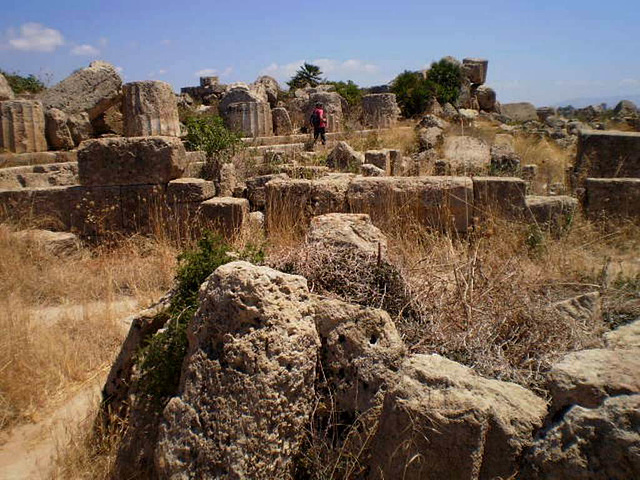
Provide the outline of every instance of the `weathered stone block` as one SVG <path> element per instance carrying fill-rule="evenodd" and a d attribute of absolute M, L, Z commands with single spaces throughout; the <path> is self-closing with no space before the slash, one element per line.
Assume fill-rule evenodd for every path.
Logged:
<path fill-rule="evenodd" d="M 519 103 L 511 103 L 501 104 L 501 108 L 500 113 L 508 117 L 512 120 L 518 122 L 537 121 L 538 117 L 536 109 L 533 104 L 525 102 Z"/>
<path fill-rule="evenodd" d="M 125 136 L 131 137 L 146 136 L 180 136 L 180 126 L 176 99 L 171 86 L 167 82 L 155 81 L 131 82 L 123 86 L 123 104 L 124 130 Z"/>
<path fill-rule="evenodd" d="M 269 175 L 263 175 L 250 178 L 246 180 L 247 192 L 247 196 L 252 210 L 262 210 L 265 208 L 266 200 L 266 184 L 272 180 L 279 179 L 288 179 L 288 174 L 271 174 Z"/>
<path fill-rule="evenodd" d="M 273 133 L 273 123 L 270 105 L 265 102 L 240 102 L 230 104 L 223 112 L 223 117 L 228 128 L 249 137 L 256 137 L 271 136 Z"/>
<path fill-rule="evenodd" d="M 462 64 L 463 71 L 469 80 L 473 84 L 483 84 L 486 82 L 488 67 L 488 60 L 484 59 L 468 58 L 464 58 Z"/>
<path fill-rule="evenodd" d="M 14 94 L 8 82 L 4 76 L 0 72 L 0 101 L 10 100 L 14 99 Z"/>
<path fill-rule="evenodd" d="M 67 124 L 68 119 L 66 114 L 60 110 L 53 108 L 47 111 L 45 115 L 46 137 L 50 147 L 55 150 L 66 150 L 71 149 L 75 146 L 73 138 Z"/>
<path fill-rule="evenodd" d="M 494 214 L 512 219 L 520 217 L 524 213 L 525 207 L 526 182 L 520 178 L 510 177 L 473 177 L 474 203 L 474 215 L 481 218 L 489 217 Z"/>
<path fill-rule="evenodd" d="M 603 215 L 610 218 L 617 217 L 626 217 L 640 219 L 640 178 L 587 178 L 585 184 L 585 208 L 588 216 L 594 218 L 600 217 Z"/>
<path fill-rule="evenodd" d="M 327 158 L 327 166 L 333 169 L 343 171 L 357 171 L 364 162 L 364 155 L 354 149 L 346 142 L 340 140 L 329 154 Z"/>
<path fill-rule="evenodd" d="M 85 112 L 89 114 L 90 119 L 93 120 L 120 100 L 122 81 L 116 69 L 108 63 L 97 61 L 91 63 L 89 67 L 77 71 L 53 87 L 42 92 L 39 97 L 46 109 L 56 108 L 68 114 Z"/>
<path fill-rule="evenodd" d="M 374 128 L 390 128 L 395 125 L 400 114 L 400 110 L 396 101 L 396 95 L 392 93 L 382 93 L 378 94 L 373 94 L 362 96 L 363 118 L 365 125 Z"/>
<path fill-rule="evenodd" d="M 166 183 L 181 176 L 186 164 L 186 155 L 185 150 L 180 139 L 173 137 L 137 137 L 133 138 L 110 138 L 91 140 L 84 142 L 78 152 L 79 177 L 81 185 L 92 186 L 126 185 L 147 184 L 159 184 Z"/>
<path fill-rule="evenodd" d="M 272 109 L 272 113 L 273 129 L 274 134 L 278 136 L 282 136 L 291 135 L 293 131 L 292 121 L 286 108 L 281 107 L 277 107 Z"/>
<path fill-rule="evenodd" d="M 169 205 L 184 203 L 196 202 L 200 203 L 215 196 L 215 186 L 213 182 L 198 178 L 179 178 L 168 183 L 167 190 L 167 197 Z"/>
<path fill-rule="evenodd" d="M 40 102 L 28 100 L 8 100 L 0 102 L 0 149 L 5 149 L 14 153 L 23 153 L 47 151 L 47 144 L 45 136 L 45 121 L 43 108 Z"/>
<path fill-rule="evenodd" d="M 347 194 L 348 210 L 353 213 L 369 213 L 374 222 L 395 221 L 401 220 L 410 222 L 414 221 L 438 229 L 453 229 L 464 232 L 469 228 L 473 212 L 473 184 L 469 177 L 372 177 L 360 178 L 356 177 L 350 182 Z"/>
<path fill-rule="evenodd" d="M 640 133 L 609 131 L 588 131 L 582 130 L 579 134 L 576 160 L 572 175 L 572 187 L 582 187 L 586 178 L 640 178 Z"/>
<path fill-rule="evenodd" d="M 374 165 L 383 170 L 384 170 L 387 175 L 389 175 L 391 171 L 391 165 L 390 158 L 388 150 L 370 150 L 365 152 L 365 158 L 364 163 L 370 164 Z"/>
<path fill-rule="evenodd" d="M 525 201 L 527 213 L 530 220 L 545 228 L 553 230 L 561 230 L 569 226 L 573 218 L 578 205 L 577 199 L 569 196 L 557 195 L 559 196 L 527 196 Z"/>
<path fill-rule="evenodd" d="M 465 175 L 478 174 L 486 174 L 491 160 L 490 146 L 483 140 L 468 136 L 449 136 L 445 138 L 443 150 L 444 159 L 448 160 L 454 173 Z"/>
<path fill-rule="evenodd" d="M 121 187 L 121 206 L 123 217 L 123 229 L 130 232 L 134 232 L 142 234 L 147 234 L 164 227 L 167 214 L 166 191 L 166 185 L 130 185 Z"/>
<path fill-rule="evenodd" d="M 199 214 L 200 220 L 205 224 L 219 231 L 226 237 L 231 237 L 240 233 L 243 229 L 248 221 L 249 211 L 249 200 L 229 197 L 217 197 L 201 203 Z"/>

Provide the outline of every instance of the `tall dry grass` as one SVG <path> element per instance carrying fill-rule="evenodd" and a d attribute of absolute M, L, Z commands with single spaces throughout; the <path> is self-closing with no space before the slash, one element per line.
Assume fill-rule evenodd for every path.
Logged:
<path fill-rule="evenodd" d="M 71 257 L 58 258 L 33 245 L 16 240 L 7 226 L 0 230 L 0 360 L 0 430 L 22 421 L 34 419 L 37 413 L 109 366 L 121 343 L 124 333 L 116 311 L 119 300 L 127 299 L 143 306 L 153 302 L 171 287 L 177 250 L 168 243 L 135 237 L 112 246 L 87 249 Z"/>

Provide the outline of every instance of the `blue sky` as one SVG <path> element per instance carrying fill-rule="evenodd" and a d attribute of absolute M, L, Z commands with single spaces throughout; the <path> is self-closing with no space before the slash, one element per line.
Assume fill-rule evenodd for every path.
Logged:
<path fill-rule="evenodd" d="M 353 80 L 364 86 L 386 83 L 404 69 L 419 69 L 444 56 L 489 58 L 488 84 L 496 89 L 500 102 L 531 101 L 541 106 L 579 97 L 610 97 L 620 95 L 640 95 L 640 4 L 639 0 L 521 1 L 492 0 L 478 1 L 317 1 L 191 1 L 139 0 L 99 2 L 95 1 L 3 0 L 0 22 L 0 69 L 43 75 L 53 83 L 97 58 L 117 65 L 125 81 L 156 79 L 170 82 L 177 92 L 181 86 L 197 85 L 199 74 L 218 74 L 223 82 L 252 81 L 260 74 L 269 74 L 284 82 L 303 60 L 319 64 L 331 80 Z"/>

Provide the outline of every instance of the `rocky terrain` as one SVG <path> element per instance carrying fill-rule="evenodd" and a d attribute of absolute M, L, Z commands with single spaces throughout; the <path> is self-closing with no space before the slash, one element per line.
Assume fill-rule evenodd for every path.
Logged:
<path fill-rule="evenodd" d="M 149 308 L 131 318 L 126 338 L 115 346 L 90 438 L 111 446 L 83 453 L 93 459 L 109 457 L 105 478 L 432 479 L 631 479 L 640 477 L 640 265 L 637 234 L 640 230 L 640 112 L 630 101 L 621 102 L 611 111 L 598 106 L 577 110 L 499 103 L 497 92 L 487 85 L 488 60 L 443 58 L 461 72 L 455 102 L 441 104 L 431 97 L 420 114 L 406 119 L 392 84 L 364 90 L 359 105 L 352 105 L 329 84 L 283 91 L 275 79 L 263 76 L 252 83 L 224 84 L 209 76 L 175 94 L 169 84 L 156 81 L 124 83 L 113 66 L 97 61 L 34 97 L 17 98 L 0 74 L 0 216 L 12 240 L 54 259 L 99 255 L 100 248 L 140 237 L 165 241 L 184 250 L 175 269 L 175 286 Z M 327 147 L 309 145 L 308 118 L 317 101 L 327 109 Z"/>

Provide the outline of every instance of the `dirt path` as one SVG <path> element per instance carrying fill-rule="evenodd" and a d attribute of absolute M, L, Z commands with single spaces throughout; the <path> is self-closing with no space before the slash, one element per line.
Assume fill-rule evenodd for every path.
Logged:
<path fill-rule="evenodd" d="M 61 405 L 39 413 L 40 421 L 15 427 L 8 434 L 0 439 L 0 480 L 36 480 L 50 478 L 52 463 L 57 447 L 66 445 L 75 426 L 88 419 L 100 397 L 100 390 L 106 379 L 108 370 L 96 372 L 95 376 L 84 384 Z M 34 310 L 33 314 L 37 314 L 40 321 L 52 324 L 62 319 L 75 317 L 80 318 L 106 307 L 104 303 L 97 302 L 93 304 L 80 306 L 67 306 Z M 122 301 L 109 303 L 108 307 L 121 324 L 124 332 L 128 331 L 132 314 L 138 310 L 137 302 L 128 299 Z"/>
<path fill-rule="evenodd" d="M 91 381 L 91 383 L 79 391 L 61 406 L 43 417 L 42 421 L 36 423 L 22 425 L 13 429 L 7 441 L 0 448 L 0 480 L 10 480 L 45 479 L 49 477 L 52 461 L 56 451 L 56 446 L 66 444 L 69 439 L 71 428 L 86 419 L 99 398 L 101 386 L 106 378 L 106 371 Z"/>

